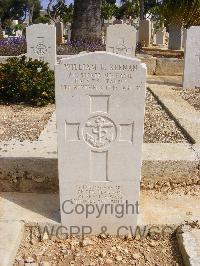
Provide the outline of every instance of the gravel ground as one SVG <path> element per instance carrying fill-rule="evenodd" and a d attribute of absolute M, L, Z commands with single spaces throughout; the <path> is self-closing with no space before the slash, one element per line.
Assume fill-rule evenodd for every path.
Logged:
<path fill-rule="evenodd" d="M 147 90 L 146 105 L 144 131 L 144 142 L 147 143 L 173 143 L 188 142 L 188 141 L 183 134 L 181 130 L 177 127 L 175 123 L 162 108 L 157 102 L 153 95 Z"/>
<path fill-rule="evenodd" d="M 45 107 L 33 107 L 21 105 L 10 105 L 0 104 L 0 141 L 8 141 L 12 139 L 16 139 L 22 141 L 27 139 L 32 141 L 37 140 L 39 136 L 45 125 L 49 119 L 55 107 L 54 105 L 49 105 Z"/>
<path fill-rule="evenodd" d="M 193 89 L 186 89 L 188 90 L 184 89 L 185 90 L 181 89 L 176 90 L 183 99 L 184 99 L 190 104 L 198 111 L 200 111 L 200 88 L 197 88 Z"/>
<path fill-rule="evenodd" d="M 44 128 L 53 111 L 55 110 L 55 105 L 49 105 L 45 107 L 40 107 L 34 108 L 29 106 L 19 105 L 6 105 L 0 104 L 0 111 L 1 115 L 0 120 L 0 141 L 7 141 L 12 139 L 16 139 L 21 141 L 28 140 L 32 141 L 37 140 L 41 132 Z M 157 102 L 151 93 L 147 89 L 146 108 L 145 122 L 144 141 L 146 143 L 178 143 L 187 141 L 180 129 L 176 126 L 175 122 L 171 119 Z"/>
<path fill-rule="evenodd" d="M 63 239 L 52 237 L 50 240 L 45 237 L 41 239 L 41 235 L 36 227 L 27 227 L 26 230 L 24 239 L 18 252 L 14 266 L 59 266 L 66 266 L 70 265 L 81 266 L 112 265 L 159 266 L 176 266 L 183 265 L 181 256 L 178 249 L 176 237 L 170 234 L 162 237 L 154 234 L 152 236 L 141 239 L 135 238 L 137 239 L 120 237 L 108 237 L 104 235 L 96 237 L 88 237 L 83 240 L 79 240 L 75 237 L 67 239 Z"/>

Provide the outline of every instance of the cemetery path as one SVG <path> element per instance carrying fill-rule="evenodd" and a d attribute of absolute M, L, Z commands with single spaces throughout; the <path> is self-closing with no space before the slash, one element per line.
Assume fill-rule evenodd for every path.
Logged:
<path fill-rule="evenodd" d="M 183 99 L 185 100 L 191 105 L 198 111 L 200 111 L 200 88 L 197 88 L 193 89 L 188 89 L 184 90 L 182 89 L 178 89 L 176 90 Z"/>
<path fill-rule="evenodd" d="M 156 192 L 155 190 L 147 191 L 142 190 L 140 199 L 141 213 L 139 221 L 140 224 L 156 224 L 160 225 L 169 224 L 179 224 L 187 220 L 198 220 L 200 216 L 200 209 L 199 200 L 200 202 L 199 186 L 192 190 L 194 191 L 190 191 L 185 195 L 184 189 L 182 193 L 180 188 L 169 193 Z M 59 212 L 59 199 L 58 194 L 46 194 L 24 193 L 15 193 L 0 193 L 0 220 L 23 220 L 29 223 L 57 223 L 60 221 Z M 159 216 L 156 214 L 160 213 Z"/>

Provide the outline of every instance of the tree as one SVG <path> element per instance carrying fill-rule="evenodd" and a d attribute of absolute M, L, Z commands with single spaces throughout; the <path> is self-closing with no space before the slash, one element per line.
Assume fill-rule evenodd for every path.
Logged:
<path fill-rule="evenodd" d="M 58 19 L 63 21 L 64 23 L 71 22 L 72 22 L 73 18 L 73 14 L 74 10 L 73 4 L 70 4 L 69 6 L 64 3 L 66 2 L 61 1 L 57 1 L 59 2 L 55 5 L 53 5 L 52 10 L 52 14 L 54 18 L 54 20 L 58 20 Z"/>
<path fill-rule="evenodd" d="M 0 0 L 0 15 L 2 25 L 7 20 L 15 19 L 19 19 L 23 17 L 25 17 L 26 11 L 26 0 Z"/>
<path fill-rule="evenodd" d="M 35 20 L 40 14 L 41 5 L 40 4 L 40 0 L 0 0 L 0 14 L 2 25 L 7 20 L 19 19 L 23 20 L 26 18 L 27 12 L 29 15 L 29 19 L 30 23 L 32 23 L 34 18 Z"/>
<path fill-rule="evenodd" d="M 55 22 L 56 22 L 59 16 L 60 9 L 64 6 L 62 5 L 65 5 L 65 0 L 49 0 L 47 8 L 47 11 L 50 18 Z"/>
<path fill-rule="evenodd" d="M 86 40 L 99 40 L 101 36 L 101 0 L 75 0 L 74 5 L 74 14 L 72 26 L 72 40 L 81 40 L 79 39 Z"/>
<path fill-rule="evenodd" d="M 140 20 L 144 20 L 145 15 L 144 14 L 144 0 L 139 0 L 140 12 Z"/>
<path fill-rule="evenodd" d="M 130 18 L 128 17 L 137 18 L 139 15 L 139 11 L 140 11 L 139 7 L 139 3 L 138 0 L 121 0 L 122 4 L 120 8 L 118 10 L 117 18 L 121 19 L 124 18 Z"/>
<path fill-rule="evenodd" d="M 29 24 L 32 24 L 36 18 L 37 19 L 39 16 L 40 18 L 40 11 L 42 8 L 40 1 L 41 0 L 28 0 L 27 3 L 27 9 L 29 16 Z"/>
<path fill-rule="evenodd" d="M 49 16 L 41 16 L 35 19 L 34 20 L 34 24 L 38 24 L 41 23 L 46 24 L 50 24 L 50 20 Z"/>
<path fill-rule="evenodd" d="M 104 19 L 107 20 L 111 19 L 114 14 L 115 14 L 117 9 L 116 2 L 115 0 L 114 1 L 110 0 L 103 0 L 102 3 L 101 12 L 101 16 L 104 21 Z"/>
<path fill-rule="evenodd" d="M 140 20 L 146 19 L 145 18 L 147 14 L 152 14 L 152 10 L 158 5 L 157 0 L 121 0 L 122 5 L 120 8 L 120 12 L 124 15 L 122 16 L 126 17 L 130 14 L 133 17 L 140 17 Z"/>
<path fill-rule="evenodd" d="M 200 1 L 198 0 L 163 0 L 163 2 L 160 6 L 159 11 L 160 15 L 160 19 L 164 21 L 166 26 L 171 25 L 185 26 L 183 27 L 188 28 L 191 26 L 196 26 L 200 25 Z"/>

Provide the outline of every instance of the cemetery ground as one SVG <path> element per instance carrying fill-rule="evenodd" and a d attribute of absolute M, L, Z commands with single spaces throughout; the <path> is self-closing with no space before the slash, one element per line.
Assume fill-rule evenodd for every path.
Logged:
<path fill-rule="evenodd" d="M 38 140 L 39 136 L 46 125 L 49 119 L 55 110 L 55 104 L 50 104 L 44 107 L 34 107 L 22 104 L 17 105 L 5 104 L 1 103 L 0 108 L 1 116 L 0 120 L 2 127 L 0 134 L 0 141 L 8 141 L 14 139 L 21 141 L 27 140 L 34 141 Z M 144 143 L 177 143 L 185 141 L 187 142 L 187 139 L 179 128 L 157 101 L 150 91 L 147 88 L 146 101 L 146 113 L 145 120 Z M 193 90 L 189 92 L 182 93 L 185 97 L 191 101 L 194 101 L 195 106 L 199 107 L 198 96 L 198 90 Z"/>
<path fill-rule="evenodd" d="M 62 239 L 55 236 L 41 235 L 41 230 L 44 224 L 59 226 L 59 213 L 58 184 L 57 180 L 51 180 L 56 171 L 50 173 L 56 164 L 57 158 L 56 152 L 55 117 L 54 113 L 55 107 L 52 103 L 44 107 L 33 107 L 25 105 L 12 105 L 0 104 L 2 114 L 1 121 L 5 126 L 5 131 L 1 133 L 1 166 L 5 172 L 1 176 L 1 184 L 0 217 L 4 222 L 1 230 L 5 231 L 4 244 L 7 248 L 6 254 L 2 256 L 11 262 L 16 254 L 15 265 L 143 265 L 183 265 L 182 254 L 196 254 L 195 246 L 197 243 L 192 235 L 193 231 L 200 226 L 195 222 L 199 217 L 199 176 L 199 159 L 198 155 L 199 149 L 198 123 L 194 124 L 195 116 L 199 116 L 199 89 L 181 90 L 179 82 L 174 86 L 174 78 L 171 78 L 173 85 L 169 85 L 163 77 L 153 79 L 149 78 L 147 86 L 143 156 L 143 173 L 142 188 L 140 200 L 141 215 L 139 224 L 142 228 L 144 224 L 157 226 L 154 232 L 143 239 L 132 238 L 128 229 L 129 238 L 102 235 L 94 237 L 87 237 L 83 240 L 74 237 Z M 176 229 L 186 221 L 190 221 L 186 227 L 190 234 L 188 242 L 177 238 Z M 39 167 L 44 163 L 44 168 L 39 170 L 28 161 L 30 156 Z M 160 233 L 165 225 L 170 226 L 164 236 Z M 176 112 L 181 105 L 185 112 Z M 190 118 L 184 121 L 184 115 Z M 12 236 L 10 240 L 8 231 Z M 185 247 L 181 248 L 184 241 Z"/>
<path fill-rule="evenodd" d="M 15 139 L 22 141 L 27 139 L 31 141 L 37 140 L 52 114 L 56 106 L 50 104 L 44 107 L 34 107 L 22 104 L 8 104 L 0 103 L 0 111 L 1 115 L 0 120 L 1 127 L 0 136 L 0 141 L 6 141 L 10 140 Z"/>
<path fill-rule="evenodd" d="M 144 50 L 138 57 L 147 64 L 148 75 L 146 94 L 146 102 L 142 158 L 142 172 L 140 181 L 140 168 L 144 95 L 145 66 L 135 59 L 135 42 L 126 46 L 124 41 L 114 41 L 114 37 L 124 31 L 118 31 L 105 48 L 124 56 L 119 56 L 109 53 L 95 53 L 88 55 L 84 52 L 74 57 L 60 47 L 59 57 L 56 53 L 55 27 L 46 25 L 41 26 L 45 36 L 41 42 L 40 26 L 34 24 L 28 28 L 27 56 L 48 62 L 52 71 L 56 62 L 60 61 L 55 70 L 56 89 L 54 89 L 54 73 L 49 71 L 43 62 L 25 62 L 24 57 L 11 60 L 5 68 L 5 77 L 11 68 L 9 64 L 14 64 L 18 77 L 10 82 L 9 78 L 5 79 L 2 87 L 6 96 L 12 100 L 14 87 L 10 83 L 27 78 L 16 85 L 21 94 L 14 97 L 23 95 L 23 91 L 31 92 L 27 98 L 37 105 L 47 102 L 54 102 L 54 90 L 57 93 L 56 105 L 57 111 L 57 119 L 55 113 L 55 104 L 49 104 L 45 107 L 33 107 L 23 103 L 23 97 L 19 97 L 21 103 L 17 105 L 1 103 L 0 108 L 2 129 L 0 131 L 0 229 L 0 266 L 21 265 L 29 266 L 52 265 L 167 265 L 199 265 L 200 227 L 198 222 L 200 214 L 199 197 L 200 193 L 200 120 L 199 89 L 182 90 L 183 52 L 174 52 L 163 49 Z M 84 230 L 84 223 L 89 221 L 84 217 L 78 219 L 74 214 L 63 217 L 63 209 L 59 203 L 59 190 L 62 203 L 69 196 L 86 200 L 98 202 L 98 195 L 103 202 L 124 199 L 139 200 L 138 227 L 143 237 L 136 236 L 132 227 L 126 225 L 130 223 L 134 228 L 134 218 L 127 215 L 125 220 L 119 220 L 117 216 L 93 218 L 90 225 L 99 231 L 98 225 L 106 224 L 111 230 L 118 227 L 126 237 L 108 236 L 102 227 L 102 234 L 88 237 L 84 231 L 80 231 L 85 238 L 69 237 L 64 233 L 59 235 L 60 229 L 73 230 L 69 225 L 76 224 L 81 225 L 80 230 Z M 122 65 L 127 75 L 127 65 L 134 63 L 129 70 L 133 74 L 122 77 L 114 92 L 104 80 L 109 69 L 112 75 L 107 82 L 115 85 L 115 69 L 121 73 Z M 100 131 L 109 133 L 103 141 L 92 142 L 97 131 L 93 131 L 96 123 L 106 123 L 108 130 Z M 93 77 L 94 66 L 101 72 L 94 91 L 89 86 L 97 81 Z M 83 74 L 87 74 L 89 87 L 81 87 L 77 94 L 77 84 L 85 83 Z M 83 120 L 82 111 L 86 113 L 87 120 Z M 68 228 L 61 228 L 61 220 Z M 50 234 L 42 233 L 46 227 Z M 131 53 L 132 59 L 123 55 Z M 125 227 L 117 226 L 124 221 Z M 78 185 L 81 179 L 83 189 Z M 91 185 L 95 187 L 90 194 Z M 24 75 L 20 74 L 23 68 Z M 54 38 L 49 38 L 50 33 Z"/>

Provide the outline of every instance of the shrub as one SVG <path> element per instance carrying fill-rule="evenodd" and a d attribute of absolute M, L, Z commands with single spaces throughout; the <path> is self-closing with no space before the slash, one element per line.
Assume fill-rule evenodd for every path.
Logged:
<path fill-rule="evenodd" d="M 45 105 L 49 103 L 53 103 L 55 98 L 54 85 L 54 72 L 49 69 L 48 64 L 37 60 L 26 60 L 25 55 L 20 58 L 14 58 L 8 59 L 6 63 L 0 65 L 0 100 L 12 103 L 21 103 L 21 102 L 39 106 Z"/>
<path fill-rule="evenodd" d="M 26 39 L 23 37 L 11 37 L 13 38 L 5 39 L 1 39 L 0 42 L 0 56 L 15 56 L 23 54 L 25 54 L 27 49 L 26 43 Z"/>
<path fill-rule="evenodd" d="M 57 54 L 61 55 L 68 54 L 77 54 L 83 51 L 91 52 L 98 51 L 104 51 L 105 49 L 105 45 L 101 43 L 102 42 L 98 40 L 94 41 L 79 40 L 75 41 L 68 41 L 64 44 L 57 46 Z"/>

